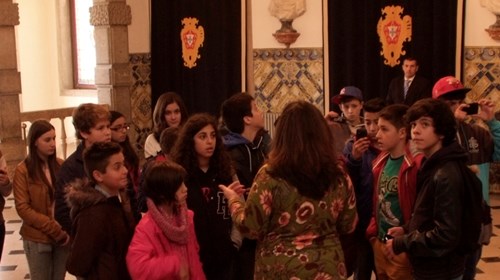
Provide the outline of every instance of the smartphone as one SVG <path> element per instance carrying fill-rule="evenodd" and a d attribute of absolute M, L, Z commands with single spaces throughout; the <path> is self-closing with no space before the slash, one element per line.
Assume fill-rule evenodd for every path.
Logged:
<path fill-rule="evenodd" d="M 363 138 L 368 136 L 366 128 L 363 126 L 359 126 L 356 130 L 356 134 L 355 136 L 356 140 Z"/>
<path fill-rule="evenodd" d="M 468 107 L 464 107 L 462 110 L 468 115 L 473 115 L 478 114 L 479 106 L 479 104 L 477 103 L 470 103 Z"/>
<path fill-rule="evenodd" d="M 394 238 L 394 237 L 388 234 L 385 234 L 385 235 L 382 240 L 383 242 L 384 243 L 385 243 L 389 240 Z"/>

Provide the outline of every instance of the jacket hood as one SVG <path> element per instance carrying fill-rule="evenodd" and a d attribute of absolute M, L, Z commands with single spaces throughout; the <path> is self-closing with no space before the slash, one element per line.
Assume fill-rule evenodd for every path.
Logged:
<path fill-rule="evenodd" d="M 82 180 L 76 180 L 68 185 L 66 189 L 66 202 L 70 208 L 70 216 L 72 220 L 84 209 L 102 202 L 105 202 L 107 199 L 104 195 L 89 184 L 87 184 Z"/>
<path fill-rule="evenodd" d="M 230 147 L 231 147 L 243 144 L 248 144 L 252 143 L 239 134 L 232 132 L 228 132 L 227 134 L 223 136 L 223 141 L 225 146 Z"/>
<path fill-rule="evenodd" d="M 462 148 L 458 142 L 454 142 L 447 146 L 442 148 L 436 152 L 429 158 L 424 161 L 422 166 L 422 170 L 428 170 L 440 166 L 446 162 L 451 161 L 462 161 L 465 163 L 467 162 L 468 158 L 467 152 Z"/>

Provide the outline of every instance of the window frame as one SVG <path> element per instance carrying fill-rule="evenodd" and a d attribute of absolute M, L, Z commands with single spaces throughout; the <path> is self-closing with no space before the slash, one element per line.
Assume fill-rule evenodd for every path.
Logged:
<path fill-rule="evenodd" d="M 76 16 L 76 8 L 75 1 L 79 0 L 69 0 L 70 13 L 71 33 L 71 49 L 72 55 L 73 89 L 96 89 L 95 80 L 94 76 L 94 84 L 90 84 L 80 83 L 80 78 L 78 58 L 79 58 L 78 47 L 78 43 L 77 39 L 78 37 L 78 30 Z M 95 66 L 94 68 L 94 74 L 95 72 Z"/>

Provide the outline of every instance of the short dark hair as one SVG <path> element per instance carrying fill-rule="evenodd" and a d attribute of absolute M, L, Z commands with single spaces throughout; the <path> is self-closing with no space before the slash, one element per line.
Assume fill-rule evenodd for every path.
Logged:
<path fill-rule="evenodd" d="M 412 56 L 406 56 L 403 60 L 403 64 L 405 60 L 406 61 L 415 61 L 417 66 L 419 65 L 419 63 L 416 57 Z"/>
<path fill-rule="evenodd" d="M 108 120 L 110 119 L 110 113 L 106 105 L 89 103 L 85 103 L 79 105 L 73 112 L 72 116 L 73 120 L 73 124 L 76 131 L 76 137 L 81 140 L 84 138 L 81 136 L 81 132 L 89 133 L 91 128 L 93 128 L 99 121 Z"/>
<path fill-rule="evenodd" d="M 250 94 L 242 92 L 233 95 L 228 99 L 224 101 L 221 107 L 221 115 L 224 123 L 229 130 L 235 133 L 241 134 L 244 130 L 244 123 L 243 118 L 246 116 L 252 116 L 252 102 L 254 99 Z"/>
<path fill-rule="evenodd" d="M 92 173 L 96 170 L 102 173 L 106 173 L 106 169 L 109 164 L 109 158 L 114 155 L 122 152 L 122 148 L 118 143 L 112 142 L 97 142 L 86 148 L 83 152 L 83 160 L 85 172 L 90 181 L 94 183 L 97 183 Z"/>
<path fill-rule="evenodd" d="M 152 166 L 148 168 L 145 177 L 144 194 L 153 201 L 156 205 L 166 203 L 175 202 L 176 200 L 175 194 L 184 181 L 187 174 L 184 168 L 177 164 L 171 161 L 165 161 L 163 162 L 154 162 Z"/>
<path fill-rule="evenodd" d="M 398 129 L 407 127 L 407 124 L 404 117 L 409 108 L 407 105 L 399 104 L 394 104 L 386 107 L 381 110 L 380 113 L 379 118 L 386 120 L 396 127 Z"/>
<path fill-rule="evenodd" d="M 456 120 L 453 113 L 448 105 L 443 100 L 429 98 L 425 98 L 418 101 L 411 106 L 405 116 L 408 123 L 410 123 L 422 117 L 427 117 L 432 118 L 435 134 L 443 136 L 442 145 L 447 146 L 454 142 L 456 138 Z"/>
<path fill-rule="evenodd" d="M 384 99 L 379 97 L 377 97 L 366 101 L 363 105 L 363 111 L 366 112 L 373 113 L 377 113 L 379 112 L 387 105 Z"/>

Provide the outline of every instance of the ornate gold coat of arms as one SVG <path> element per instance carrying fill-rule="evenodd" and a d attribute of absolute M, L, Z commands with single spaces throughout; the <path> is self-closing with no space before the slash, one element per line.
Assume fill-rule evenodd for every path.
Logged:
<path fill-rule="evenodd" d="M 197 65 L 196 60 L 201 57 L 198 53 L 199 47 L 203 46 L 204 38 L 204 28 L 201 26 L 196 26 L 199 21 L 195 18 L 185 18 L 181 21 L 184 26 L 180 33 L 181 40 L 182 44 L 182 55 L 184 62 L 184 66 L 191 68 L 195 67 Z"/>
<path fill-rule="evenodd" d="M 401 6 L 386 6 L 382 11 L 382 15 L 377 24 L 377 31 L 382 47 L 380 54 L 385 58 L 384 63 L 385 64 L 393 67 L 400 64 L 399 58 L 407 53 L 403 48 L 403 42 L 407 41 L 411 41 L 412 33 L 412 20 L 411 16 L 407 15 L 402 18 L 401 17 L 404 10 Z"/>

